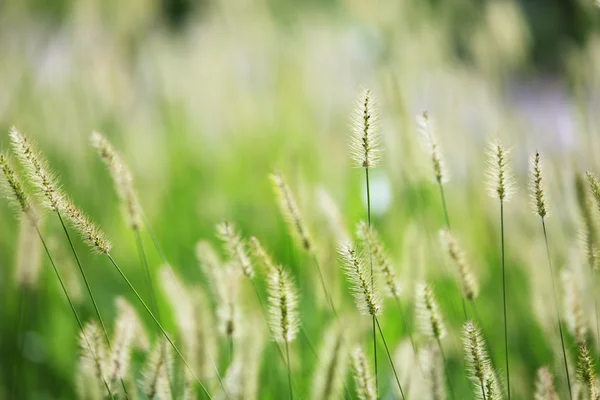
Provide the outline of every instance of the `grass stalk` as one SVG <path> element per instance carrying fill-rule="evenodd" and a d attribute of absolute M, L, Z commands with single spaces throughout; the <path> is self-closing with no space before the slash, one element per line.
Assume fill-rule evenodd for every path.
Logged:
<path fill-rule="evenodd" d="M 386 340 L 379 322 L 379 318 L 373 317 L 376 322 L 377 326 L 385 348 L 387 355 L 389 361 L 397 384 L 398 386 L 403 400 L 405 399 L 405 395 L 396 370 L 393 361 L 393 359 L 389 350 Z"/>
<path fill-rule="evenodd" d="M 56 213 L 59 219 L 64 232 L 70 246 L 70 248 L 78 266 L 78 268 L 83 279 L 89 296 L 92 302 L 95 313 L 98 319 L 100 324 L 108 346 L 112 352 L 112 346 L 109 335 L 103 320 L 97 303 L 86 274 L 76 250 L 70 235 L 59 210 L 56 210 Z M 122 378 L 120 380 L 126 398 L 129 398 L 127 391 L 126 386 Z"/>
<path fill-rule="evenodd" d="M 552 284 L 557 320 L 559 331 L 564 364 L 565 371 L 569 393 L 570 400 L 573 398 L 568 366 L 564 340 L 560 312 L 558 302 L 556 286 L 553 267 L 551 259 L 549 247 L 545 220 L 542 216 L 541 220 L 543 231 L 548 262 Z"/>
<path fill-rule="evenodd" d="M 14 369 L 13 378 L 10 393 L 12 393 L 13 398 L 19 398 L 20 383 L 18 377 L 20 376 L 23 363 L 23 346 L 24 342 L 23 321 L 23 317 L 26 298 L 25 294 L 26 290 L 26 286 L 20 286 L 19 289 L 18 314 L 16 328 L 17 349 L 19 357 Z"/>
<path fill-rule="evenodd" d="M 291 375 L 291 369 L 289 351 L 289 345 L 287 340 L 285 341 L 286 355 L 287 362 L 288 378 L 288 384 L 289 390 L 290 400 L 293 400 L 292 380 Z"/>
<path fill-rule="evenodd" d="M 206 388 L 202 383 L 183 355 L 162 326 L 156 317 L 142 298 L 113 258 L 110 253 L 106 253 L 106 255 L 130 289 L 134 294 L 145 310 L 153 320 L 161 332 L 165 337 L 192 375 L 208 398 L 212 400 L 212 397 Z M 226 398 L 229 398 L 226 390 L 223 384 L 223 390 Z"/>
<path fill-rule="evenodd" d="M 509 365 L 508 342 L 507 315 L 506 298 L 506 285 L 505 262 L 505 250 L 504 227 L 504 200 L 500 198 L 500 214 L 501 236 L 501 255 L 502 277 L 503 306 L 504 327 L 505 357 L 505 362 L 507 377 L 507 388 L 508 400 L 511 400 L 510 379 Z"/>
<path fill-rule="evenodd" d="M 377 348 L 376 331 L 375 327 L 376 323 L 376 318 L 374 315 L 372 318 L 373 352 L 374 350 L 374 367 L 375 379 L 376 383 L 375 385 L 377 395 L 379 390 L 378 368 L 377 355 Z M 367 217 L 369 229 L 371 226 L 371 210 L 370 193 L 369 170 L 368 166 L 365 170 L 366 191 L 367 199 Z M 372 253 L 369 248 L 370 269 L 372 290 L 374 290 L 374 279 L 373 266 Z"/>
<path fill-rule="evenodd" d="M 93 357 L 95 358 L 96 362 L 98 362 L 96 354 L 94 354 L 93 349 L 85 335 L 84 329 L 83 325 L 70 296 L 62 278 L 56 266 L 43 237 L 37 226 L 36 225 L 36 230 L 42 244 L 44 248 L 46 254 L 51 264 L 59 282 L 62 290 L 67 300 L 81 332 L 89 347 Z M 103 382 L 111 399 L 114 400 L 114 396 L 107 382 L 103 376 Z M 127 397 L 126 391 L 124 392 L 126 396 Z"/>

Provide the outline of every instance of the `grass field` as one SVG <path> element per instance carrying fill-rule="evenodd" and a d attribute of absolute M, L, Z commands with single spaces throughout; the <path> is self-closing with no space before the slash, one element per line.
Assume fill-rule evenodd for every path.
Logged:
<path fill-rule="evenodd" d="M 457 42 L 455 14 L 462 6 L 382 2 L 377 7 L 351 0 L 323 5 L 241 0 L 207 3 L 193 14 L 185 27 L 175 33 L 161 22 L 157 4 L 138 0 L 121 5 L 89 0 L 68 5 L 60 20 L 47 19 L 14 2 L 0 7 L 0 145 L 33 201 L 39 236 L 21 207 L 0 202 L 0 373 L 0 399 L 144 398 L 287 399 L 323 399 L 570 399 L 564 360 L 568 365 L 572 399 L 597 399 L 598 385 L 593 366 L 600 355 L 597 306 L 600 191 L 586 175 L 600 173 L 597 103 L 600 40 L 592 34 L 585 45 L 556 44 L 564 67 L 552 76 L 528 66 L 533 39 L 520 7 L 514 2 L 487 2 L 481 9 L 482 20 Z M 48 192 L 22 143 L 9 135 L 13 126 L 32 141 L 55 175 L 60 201 L 48 210 Z M 467 319 L 481 329 L 477 350 L 489 350 L 489 363 L 482 362 L 481 381 L 463 344 Z M 76 211 L 83 210 L 113 244 L 109 253 L 148 307 L 147 311 L 97 242 L 91 249 L 76 231 L 94 239 L 95 230 Z M 118 162 L 92 146 L 92 131 L 106 136 L 129 169 L 131 180 Z M 80 260 L 112 344 L 110 351 L 74 254 Z M 86 331 L 83 337 L 47 254 L 51 255 Z M 532 184 L 530 158 L 540 154 L 543 196 Z M 549 376 L 537 371 L 546 365 L 558 394 L 544 393 Z M 446 229 L 457 240 L 450 252 L 441 237 Z M 349 241 L 363 251 L 355 264 L 350 248 L 339 245 Z M 256 238 L 273 259 L 272 267 L 256 250 Z M 191 368 L 185 364 L 157 326 L 157 320 Z M 378 297 L 371 282 L 371 264 L 381 293 Z M 64 217 L 72 248 L 57 213 Z M 124 191 L 119 196 L 111 171 Z M 364 352 L 363 361 L 354 350 L 358 344 Z M 378 135 L 378 145 L 364 145 Z M 376 341 L 377 385 L 373 337 Z M 557 310 L 565 349 L 563 355 Z M 590 1 L 589 13 L 599 12 Z M 379 150 L 379 163 L 371 158 Z"/>

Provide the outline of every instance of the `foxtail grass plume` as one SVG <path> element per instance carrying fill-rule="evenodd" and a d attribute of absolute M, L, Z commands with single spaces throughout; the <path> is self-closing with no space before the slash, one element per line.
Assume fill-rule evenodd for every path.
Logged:
<path fill-rule="evenodd" d="M 443 400 L 447 399 L 447 396 L 445 384 L 445 378 L 443 360 L 438 347 L 431 344 L 428 344 L 420 353 L 420 361 L 429 395 L 427 398 L 433 400 Z"/>
<path fill-rule="evenodd" d="M 464 253 L 456 240 L 448 229 L 443 229 L 440 233 L 441 241 L 454 265 L 456 266 L 458 273 L 463 294 L 466 299 L 471 301 L 476 299 L 479 293 L 479 287 L 476 279 L 472 272 L 472 271 L 465 258 Z"/>
<path fill-rule="evenodd" d="M 588 171 L 587 173 L 586 171 L 586 177 L 588 181 L 591 191 L 598 208 L 600 209 L 600 181 L 597 175 L 594 174 Z"/>
<path fill-rule="evenodd" d="M 535 387 L 534 400 L 560 400 L 558 395 L 554 386 L 553 378 L 548 367 L 547 366 L 538 369 L 537 374 Z"/>
<path fill-rule="evenodd" d="M 418 284 L 416 291 L 416 313 L 420 330 L 421 332 L 426 338 L 440 340 L 445 337 L 446 333 L 445 326 L 440 313 L 439 306 L 434 296 L 433 290 L 431 286 L 424 284 Z"/>
<path fill-rule="evenodd" d="M 574 271 L 569 268 L 565 268 L 561 273 L 561 277 L 563 285 L 564 295 L 564 313 L 569 330 L 579 344 L 584 343 L 588 330 L 588 325 L 580 296 L 582 292 L 580 283 L 578 281 Z"/>
<path fill-rule="evenodd" d="M 470 378 L 474 385 L 474 391 L 478 399 L 484 400 L 492 399 L 498 397 L 490 397 L 495 393 L 500 394 L 493 369 L 490 361 L 488 355 L 485 342 L 479 328 L 471 321 L 467 321 L 464 326 L 463 331 L 463 341 L 467 370 Z"/>
<path fill-rule="evenodd" d="M 42 262 L 41 258 L 42 254 L 41 242 L 38 236 L 36 223 L 27 218 L 20 220 L 19 236 L 18 240 L 15 267 L 15 275 L 16 281 L 19 287 L 31 290 L 35 289 L 37 285 Z"/>
<path fill-rule="evenodd" d="M 339 399 L 342 391 L 347 365 L 346 349 L 344 345 L 344 334 L 337 324 L 335 324 L 328 329 L 319 354 L 318 365 L 313 376 L 312 392 L 311 399 L 316 400 L 334 400 Z"/>
<path fill-rule="evenodd" d="M 382 311 L 382 303 L 377 282 L 372 280 L 371 272 L 366 268 L 364 258 L 350 242 L 340 244 L 338 251 L 345 274 L 351 286 L 351 290 L 358 310 L 363 315 L 379 316 Z"/>
<path fill-rule="evenodd" d="M 210 303 L 204 291 L 197 288 L 190 290 L 191 301 L 193 305 L 196 330 L 195 334 L 196 340 L 198 344 L 196 357 L 196 372 L 200 379 L 207 380 L 214 376 L 213 361 L 217 353 L 216 327 Z"/>
<path fill-rule="evenodd" d="M 597 229 L 586 185 L 583 177 L 579 173 L 575 173 L 575 189 L 577 202 L 579 207 L 583 223 L 582 235 L 588 264 L 592 270 L 596 270 L 598 267 L 598 236 Z"/>
<path fill-rule="evenodd" d="M 398 284 L 395 271 L 392 265 L 386 250 L 376 230 L 363 221 L 358 223 L 357 231 L 357 235 L 360 239 L 365 247 L 368 248 L 375 259 L 378 271 L 380 271 L 384 278 L 387 296 L 390 297 L 399 298 L 400 294 L 400 287 Z"/>
<path fill-rule="evenodd" d="M 301 214 L 294 197 L 281 172 L 275 169 L 275 172 L 270 176 L 279 205 L 280 211 L 284 217 L 288 225 L 292 235 L 295 235 L 300 241 L 304 249 L 309 252 L 313 252 L 313 242 Z"/>
<path fill-rule="evenodd" d="M 254 277 L 254 268 L 250 259 L 246 251 L 246 245 L 244 241 L 236 230 L 235 226 L 231 223 L 227 221 L 224 221 L 217 226 L 217 232 L 218 236 L 222 241 L 225 248 L 232 261 L 237 264 L 242 271 L 244 275 L 251 279 Z"/>
<path fill-rule="evenodd" d="M 512 171 L 509 164 L 510 160 L 510 151 L 506 148 L 498 141 L 490 144 L 488 151 L 488 166 L 487 175 L 489 191 L 491 196 L 498 199 L 502 202 L 510 200 L 510 198 L 514 191 L 514 180 Z"/>
<path fill-rule="evenodd" d="M 94 253 L 107 254 L 110 252 L 112 245 L 106 238 L 106 236 L 102 230 L 88 217 L 69 200 L 64 199 L 60 205 L 60 211 L 64 213 L 71 224 Z"/>
<path fill-rule="evenodd" d="M 276 269 L 276 265 L 271 256 L 267 251 L 262 245 L 258 238 L 254 237 L 250 237 L 250 243 L 251 253 L 257 263 L 262 269 L 265 275 L 268 275 L 272 271 Z"/>
<path fill-rule="evenodd" d="M 107 373 L 111 383 L 114 387 L 121 380 L 129 380 L 130 374 L 130 364 L 132 349 L 136 347 L 147 350 L 149 340 L 141 322 L 134 309 L 124 298 L 120 297 L 116 301 L 118 310 L 114 333 L 112 350 L 107 368 Z"/>
<path fill-rule="evenodd" d="M 11 165 L 8 156 L 0 153 L 0 166 L 2 169 L 5 179 L 3 186 L 4 193 L 6 195 L 15 211 L 22 214 L 34 224 L 38 219 L 31 201 L 22 183 L 14 169 Z"/>
<path fill-rule="evenodd" d="M 350 124 L 351 128 L 351 133 L 349 141 L 350 151 L 353 160 L 356 167 L 363 168 L 373 168 L 377 166 L 380 160 L 381 153 L 379 143 L 380 139 L 379 137 L 378 114 L 376 110 L 375 100 L 372 95 L 370 89 L 362 89 L 357 97 L 354 110 L 351 116 Z"/>
<path fill-rule="evenodd" d="M 24 168 L 27 172 L 28 177 L 39 193 L 43 205 L 54 211 L 59 211 L 61 205 L 64 200 L 54 175 L 47 166 L 46 161 L 37 150 L 35 145 L 25 136 L 12 127 L 9 134 L 14 152 Z"/>
<path fill-rule="evenodd" d="M 436 181 L 441 184 L 448 181 L 448 175 L 446 171 L 444 162 L 439 147 L 437 140 L 434 123 L 430 118 L 428 112 L 426 111 L 416 117 L 418 131 L 424 144 L 425 143 L 430 156 Z"/>
<path fill-rule="evenodd" d="M 97 132 L 93 132 L 91 136 L 92 146 L 97 150 L 100 157 L 106 164 L 110 172 L 116 188 L 119 195 L 124 204 L 129 219 L 129 223 L 132 229 L 139 231 L 141 224 L 141 219 L 137 201 L 133 185 L 133 178 L 128 166 L 123 160 L 120 154 L 114 148 L 107 138 Z"/>
<path fill-rule="evenodd" d="M 361 400 L 377 400 L 377 392 L 374 384 L 374 380 L 365 355 L 361 347 L 357 345 L 352 355 L 352 360 L 354 372 L 354 378 L 357 397 Z"/>
<path fill-rule="evenodd" d="M 171 375 L 172 360 L 171 347 L 166 339 L 158 339 L 153 349 L 148 356 L 146 363 L 142 371 L 143 378 L 140 383 L 141 390 L 148 399 L 153 399 L 168 400 L 172 399 L 172 395 L 169 382 Z"/>
<path fill-rule="evenodd" d="M 595 400 L 599 399 L 600 394 L 598 391 L 595 368 L 593 358 L 589 350 L 587 343 L 585 341 L 579 345 L 577 374 L 578 380 L 586 387 L 588 394 L 590 400 Z"/>
<path fill-rule="evenodd" d="M 294 340 L 299 330 L 300 320 L 298 310 L 298 293 L 290 274 L 280 266 L 269 274 L 268 281 L 268 309 L 270 317 L 269 322 L 275 340 L 282 343 L 286 342 L 289 343 Z"/>
<path fill-rule="evenodd" d="M 545 189 L 542 180 L 543 180 L 542 173 L 542 164 L 539 152 L 537 152 L 531 156 L 530 163 L 530 194 L 535 213 L 542 219 L 546 218 L 548 214 L 548 207 Z"/>
<path fill-rule="evenodd" d="M 106 350 L 100 326 L 94 320 L 86 324 L 80 335 L 79 342 L 81 349 L 79 369 L 77 378 L 81 385 L 86 384 L 92 384 L 86 389 L 91 393 L 102 393 L 106 396 L 105 382 L 107 382 L 108 372 L 106 362 Z"/>

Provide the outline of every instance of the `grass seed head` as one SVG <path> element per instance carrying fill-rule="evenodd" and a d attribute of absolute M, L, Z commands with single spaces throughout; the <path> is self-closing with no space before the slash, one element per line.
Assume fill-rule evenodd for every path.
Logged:
<path fill-rule="evenodd" d="M 5 179 L 5 183 L 3 186 L 4 192 L 11 203 L 15 211 L 23 215 L 33 223 L 37 221 L 37 216 L 31 201 L 27 193 L 16 172 L 10 163 L 8 156 L 4 154 L 0 154 L 0 166 L 2 169 Z"/>
<path fill-rule="evenodd" d="M 548 206 L 546 196 L 546 194 L 542 180 L 542 163 L 540 158 L 540 154 L 537 152 L 530 158 L 530 195 L 535 212 L 542 218 L 546 218 L 548 214 Z"/>
<path fill-rule="evenodd" d="M 479 287 L 476 279 L 470 267 L 467 262 L 463 252 L 456 240 L 448 229 L 444 229 L 440 233 L 441 240 L 450 258 L 457 269 L 463 294 L 466 299 L 471 301 L 476 299 L 479 293 Z"/>
<path fill-rule="evenodd" d="M 279 266 L 269 274 L 268 281 L 268 309 L 270 317 L 269 322 L 275 340 L 279 342 L 291 342 L 295 339 L 299 329 L 300 321 L 298 310 L 298 293 L 293 281 L 288 272 Z"/>
<path fill-rule="evenodd" d="M 559 397 L 557 393 L 554 385 L 553 378 L 548 367 L 543 367 L 538 369 L 537 374 L 535 388 L 534 400 L 559 400 Z"/>
<path fill-rule="evenodd" d="M 354 378 L 357 397 L 361 400 L 376 400 L 377 396 L 377 392 L 375 386 L 373 377 L 368 363 L 365 354 L 360 346 L 357 345 L 352 355 L 352 360 L 354 372 Z"/>
<path fill-rule="evenodd" d="M 141 390 L 148 399 L 155 399 L 168 400 L 172 399 L 172 395 L 169 382 L 171 378 L 172 359 L 171 348 L 169 343 L 166 338 L 159 338 L 153 349 L 148 356 L 146 363 L 142 371 L 143 378 L 140 383 Z"/>
<path fill-rule="evenodd" d="M 65 215 L 74 228 L 93 251 L 102 254 L 107 254 L 110 252 L 112 245 L 106 238 L 106 236 L 102 230 L 88 217 L 79 209 L 75 206 L 73 202 L 68 199 L 62 199 L 59 205 L 59 211 Z"/>
<path fill-rule="evenodd" d="M 377 283 L 372 277 L 370 270 L 366 268 L 364 258 L 350 242 L 340 244 L 338 250 L 344 271 L 351 286 L 351 290 L 354 297 L 357 308 L 362 315 L 366 315 L 377 316 L 381 314 L 382 308 L 382 302 Z"/>
<path fill-rule="evenodd" d="M 237 264 L 245 276 L 251 279 L 254 277 L 254 269 L 251 260 L 246 251 L 246 245 L 240 234 L 236 230 L 235 226 L 231 223 L 227 221 L 224 221 L 217 226 L 217 233 L 219 238 L 221 239 L 228 254 L 231 258 L 233 262 Z"/>
<path fill-rule="evenodd" d="M 486 386 L 486 381 L 493 372 L 483 337 L 478 327 L 471 321 L 467 321 L 464 326 L 463 331 L 463 343 L 466 363 L 469 375 L 474 385 L 474 391 L 477 395 L 479 399 L 487 398 L 487 392 L 485 397 L 482 392 Z"/>
<path fill-rule="evenodd" d="M 441 184 L 448 181 L 448 175 L 446 171 L 445 165 L 439 146 L 437 139 L 434 122 L 431 119 L 427 111 L 425 111 L 416 117 L 418 131 L 422 139 L 422 141 L 426 146 L 431 160 L 436 181 Z"/>
<path fill-rule="evenodd" d="M 376 109 L 375 101 L 369 89 L 362 89 L 357 97 L 354 110 L 351 116 L 350 123 L 351 128 L 350 143 L 350 152 L 356 167 L 363 168 L 374 168 L 379 164 L 381 156 L 378 117 Z"/>
<path fill-rule="evenodd" d="M 583 341 L 579 346 L 577 369 L 577 376 L 579 381 L 586 386 L 589 394 L 589 398 L 593 400 L 597 399 L 599 394 L 597 388 L 595 368 L 593 358 L 588 347 L 587 342 Z"/>
<path fill-rule="evenodd" d="M 424 284 L 418 284 L 416 291 L 416 313 L 421 331 L 424 336 L 430 339 L 440 340 L 445 337 L 446 331 L 444 323 L 442 319 L 438 304 L 434 296 L 433 290 L 431 286 Z"/>
<path fill-rule="evenodd" d="M 510 152 L 499 141 L 490 143 L 488 151 L 488 168 L 487 175 L 489 191 L 491 196 L 497 198 L 502 202 L 510 200 L 510 198 L 514 191 L 514 181 L 512 169 L 510 167 Z"/>

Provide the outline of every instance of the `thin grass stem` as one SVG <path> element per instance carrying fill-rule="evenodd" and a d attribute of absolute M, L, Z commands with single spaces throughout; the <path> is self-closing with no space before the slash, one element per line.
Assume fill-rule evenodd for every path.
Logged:
<path fill-rule="evenodd" d="M 172 347 L 200 386 L 204 393 L 212 400 L 212 397 L 206 388 L 202 383 L 183 355 L 175 344 L 164 329 L 161 324 L 134 287 L 113 258 L 110 253 L 106 253 L 108 258 L 139 301 L 147 313 L 148 313 L 162 333 L 169 342 Z M 222 385 L 222 388 L 226 397 L 229 398 L 224 385 Z"/>
<path fill-rule="evenodd" d="M 565 371 L 569 393 L 570 400 L 573 398 L 569 373 L 563 333 L 561 319 L 558 302 L 554 273 L 550 253 L 546 228 L 545 219 L 542 217 L 541 219 L 545 243 L 548 262 L 552 283 L 553 292 L 554 296 L 557 320 L 559 331 L 564 364 Z"/>
<path fill-rule="evenodd" d="M 96 316 L 98 319 L 100 324 L 107 343 L 109 348 L 112 352 L 112 346 L 109 335 L 103 320 L 97 303 L 86 274 L 84 270 L 79 257 L 75 248 L 70 235 L 59 210 L 56 210 L 56 213 L 59 219 L 64 232 L 67 239 L 69 243 L 72 253 L 75 259 L 79 269 L 81 275 L 83 279 L 88 293 L 93 305 Z M 126 386 L 122 378 L 120 379 L 122 386 L 123 390 L 126 398 L 129 398 L 127 391 Z"/>
<path fill-rule="evenodd" d="M 376 318 L 373 314 L 372 321 L 373 349 L 374 353 L 374 367 L 376 386 L 375 384 L 377 396 L 379 392 L 379 387 L 377 353 L 377 348 L 376 331 L 375 327 L 376 323 Z M 365 168 L 366 191 L 367 199 L 367 215 L 369 230 L 371 226 L 371 212 L 370 189 L 369 172 L 369 168 Z M 369 247 L 370 270 L 372 290 L 374 291 L 374 278 L 373 267 L 372 252 Z"/>
<path fill-rule="evenodd" d="M 96 362 L 98 362 L 97 356 L 93 351 L 93 349 L 85 335 L 84 328 L 81 320 L 78 315 L 75 307 L 70 296 L 62 278 L 56 266 L 43 237 L 37 226 L 35 227 L 43 247 L 56 275 L 61 287 L 79 327 L 82 334 Z M 114 400 L 114 396 L 107 382 L 103 376 L 103 382 L 111 399 Z M 127 395 L 125 391 L 126 397 Z"/>
<path fill-rule="evenodd" d="M 139 230 L 133 229 L 134 233 L 140 261 L 144 268 L 146 276 L 149 293 L 153 310 L 159 320 L 161 319 L 160 316 L 158 305 L 153 283 L 143 244 Z"/>
<path fill-rule="evenodd" d="M 288 384 L 289 390 L 290 400 L 293 400 L 292 380 L 291 375 L 291 369 L 289 351 L 289 345 L 287 340 L 285 341 L 286 355 L 287 360 L 288 378 Z"/>
<path fill-rule="evenodd" d="M 396 370 L 393 361 L 393 359 L 390 352 L 386 341 L 378 318 L 374 317 L 381 337 L 386 351 L 389 362 L 393 371 L 394 376 L 402 397 L 402 399 L 405 399 L 405 395 Z"/>
<path fill-rule="evenodd" d="M 508 342 L 507 315 L 506 298 L 506 285 L 505 262 L 505 250 L 504 227 L 504 200 L 500 198 L 500 213 L 501 235 L 501 254 L 502 276 L 503 302 L 504 330 L 505 354 L 505 361 L 507 376 L 507 384 L 508 400 L 511 400 L 510 379 L 509 365 Z"/>
<path fill-rule="evenodd" d="M 21 374 L 21 371 L 23 363 L 23 353 L 24 333 L 22 332 L 23 328 L 23 322 L 24 306 L 26 299 L 25 293 L 26 289 L 24 286 L 19 286 L 19 298 L 18 313 L 16 329 L 17 349 L 19 357 L 17 362 L 14 368 L 14 376 L 13 376 L 11 392 L 14 398 L 19 398 L 19 393 L 20 383 L 18 378 Z"/>

